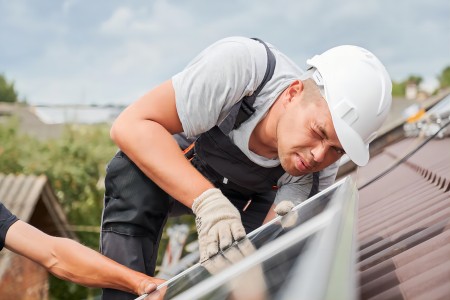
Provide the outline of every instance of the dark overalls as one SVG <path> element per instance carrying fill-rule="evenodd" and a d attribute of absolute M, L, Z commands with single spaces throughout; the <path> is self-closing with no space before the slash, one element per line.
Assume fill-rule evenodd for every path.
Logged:
<path fill-rule="evenodd" d="M 107 166 L 107 174 L 105 180 L 104 210 L 102 220 L 101 249 L 102 253 L 116 261 L 135 270 L 154 276 L 159 241 L 168 216 L 192 213 L 192 211 L 171 197 L 148 178 L 123 152 L 119 151 Z M 252 162 L 228 137 L 228 133 L 234 128 L 238 127 L 254 113 L 253 105 L 257 95 L 272 76 L 275 66 L 275 57 L 264 42 L 260 41 L 267 49 L 268 63 L 264 79 L 256 91 L 250 96 L 245 97 L 232 108 L 231 112 L 224 122 L 199 136 L 195 143 L 195 153 L 192 157 L 191 163 L 227 197 L 240 212 L 243 225 L 248 234 L 262 224 L 274 200 L 276 192 L 273 187 L 284 172 L 281 166 L 270 168 L 264 168 Z M 110 289 L 103 289 L 103 299 L 135 299 L 133 295 Z M 311 193 L 317 192 L 317 184 L 315 184 Z M 250 199 L 252 204 L 248 205 Z"/>

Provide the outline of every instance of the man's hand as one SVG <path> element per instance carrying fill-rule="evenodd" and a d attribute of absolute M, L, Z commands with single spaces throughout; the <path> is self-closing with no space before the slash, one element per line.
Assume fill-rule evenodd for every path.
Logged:
<path fill-rule="evenodd" d="M 294 207 L 295 206 L 293 202 L 286 200 L 282 201 L 281 201 L 274 209 L 277 215 L 282 216 L 283 216 L 290 212 Z"/>
<path fill-rule="evenodd" d="M 222 253 L 213 257 L 210 259 L 202 263 L 202 267 L 203 266 L 213 275 L 214 275 L 235 264 L 251 254 L 256 251 L 254 246 L 248 238 L 245 238 Z"/>
<path fill-rule="evenodd" d="M 292 210 L 295 206 L 296 205 L 292 202 L 287 200 L 284 200 L 279 203 L 274 209 L 277 215 L 282 216 L 281 221 L 281 226 L 286 229 L 288 229 L 292 227 L 296 224 L 298 219 L 298 215 L 297 211 L 292 212 Z"/>
<path fill-rule="evenodd" d="M 199 239 L 200 261 L 201 262 L 218 253 L 220 249 L 223 250 L 229 247 L 235 241 L 243 239 L 246 235 L 244 228 L 242 224 L 239 212 L 222 193 L 219 189 L 213 188 L 204 192 L 193 201 L 192 209 L 196 217 L 196 223 Z"/>

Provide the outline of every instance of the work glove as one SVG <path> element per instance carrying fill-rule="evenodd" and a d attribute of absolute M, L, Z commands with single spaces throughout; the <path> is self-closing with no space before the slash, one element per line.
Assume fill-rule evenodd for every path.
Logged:
<path fill-rule="evenodd" d="M 295 205 L 292 201 L 284 200 L 279 203 L 279 204 L 275 206 L 274 210 L 277 215 L 282 216 L 281 221 L 281 226 L 286 229 L 293 227 L 297 222 L 298 218 L 298 214 L 297 211 L 292 211 L 292 210 L 295 206 Z"/>
<path fill-rule="evenodd" d="M 215 275 L 228 267 L 237 263 L 254 252 L 255 252 L 255 248 L 248 238 L 244 238 L 246 239 L 241 240 L 236 244 L 219 254 L 206 261 L 202 262 L 201 265 L 207 269 L 212 275 Z"/>
<path fill-rule="evenodd" d="M 263 271 L 261 265 L 258 264 L 251 267 L 241 274 L 234 277 L 228 282 L 231 292 L 231 299 L 238 300 L 249 300 L 256 299 L 260 300 L 267 299 L 266 292 L 267 288 Z M 248 238 L 245 238 L 225 251 L 202 263 L 202 266 L 206 268 L 213 276 L 229 267 L 238 263 L 246 257 L 256 251 L 256 249 Z"/>
<path fill-rule="evenodd" d="M 295 206 L 293 202 L 286 200 L 282 201 L 274 208 L 274 209 L 277 215 L 282 216 L 283 216 L 290 212 L 294 207 Z"/>
<path fill-rule="evenodd" d="M 243 239 L 246 235 L 245 230 L 242 224 L 239 212 L 222 193 L 218 188 L 211 188 L 203 193 L 193 201 L 192 210 L 196 216 L 195 220 L 199 239 L 200 263 L 208 259 L 208 258 L 229 247 L 235 241 Z"/>

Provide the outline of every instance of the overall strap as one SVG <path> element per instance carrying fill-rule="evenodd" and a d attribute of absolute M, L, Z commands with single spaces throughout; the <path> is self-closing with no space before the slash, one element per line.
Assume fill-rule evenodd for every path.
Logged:
<path fill-rule="evenodd" d="M 266 50 L 267 56 L 267 66 L 265 74 L 263 79 L 261 83 L 253 94 L 249 96 L 244 97 L 238 114 L 234 124 L 233 129 L 237 128 L 244 122 L 255 112 L 255 108 L 253 106 L 257 96 L 263 88 L 268 81 L 272 78 L 274 72 L 276 61 L 273 53 L 263 41 L 254 37 L 253 39 L 258 41 L 263 44 Z"/>
<path fill-rule="evenodd" d="M 314 172 L 312 176 L 313 176 L 313 180 L 310 192 L 308 196 L 309 199 L 311 197 L 318 193 L 319 189 L 320 175 L 320 171 L 316 172 Z"/>
<path fill-rule="evenodd" d="M 255 111 L 255 109 L 253 106 L 256 98 L 267 82 L 272 78 L 276 64 L 276 60 L 274 55 L 267 45 L 261 40 L 257 38 L 251 38 L 257 41 L 264 45 L 267 55 L 267 65 L 265 74 L 262 81 L 258 87 L 253 93 L 252 95 L 246 96 L 240 101 L 233 106 L 230 112 L 223 122 L 219 126 L 219 127 L 223 133 L 228 134 L 231 130 L 236 129 L 243 123 L 251 117 Z"/>

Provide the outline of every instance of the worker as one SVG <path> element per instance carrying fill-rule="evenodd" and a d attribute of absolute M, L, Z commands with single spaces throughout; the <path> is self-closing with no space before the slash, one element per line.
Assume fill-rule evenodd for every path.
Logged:
<path fill-rule="evenodd" d="M 307 60 L 307 70 L 303 71 L 291 60 L 274 46 L 261 40 L 242 37 L 228 37 L 215 42 L 200 53 L 180 72 L 152 89 L 126 108 L 115 120 L 110 131 L 111 137 L 120 149 L 108 164 L 107 169 L 101 238 L 101 250 L 103 254 L 131 268 L 149 275 L 154 274 L 159 242 L 167 217 L 187 213 L 194 213 L 199 242 L 200 260 L 204 261 L 243 237 L 266 221 L 275 216 L 274 206 L 282 200 L 302 201 L 334 183 L 340 158 L 345 154 L 358 165 L 365 165 L 369 158 L 368 145 L 387 116 L 391 105 L 391 80 L 385 68 L 375 55 L 361 47 L 349 45 L 338 46 Z M 132 299 L 131 295 L 104 289 L 103 299 Z M 195 140 L 193 147 L 186 147 L 186 141 Z"/>
<path fill-rule="evenodd" d="M 102 255 L 101 254 L 70 239 L 51 236 L 46 234 L 29 224 L 20 220 L 14 215 L 0 202 L 0 251 L 5 247 L 14 252 L 34 261 L 42 266 L 59 278 L 90 287 L 99 287 L 117 289 L 138 295 L 149 293 L 155 290 L 158 284 L 161 284 L 164 280 L 150 277 L 142 273 L 130 269 Z"/>

